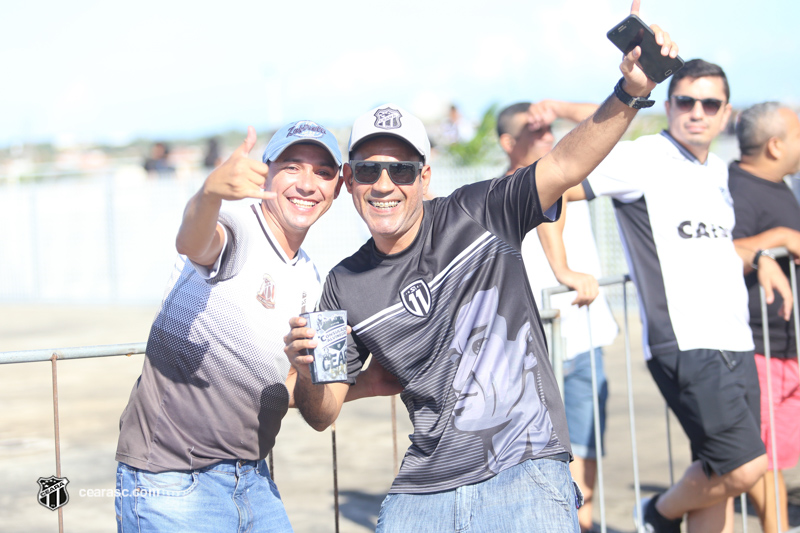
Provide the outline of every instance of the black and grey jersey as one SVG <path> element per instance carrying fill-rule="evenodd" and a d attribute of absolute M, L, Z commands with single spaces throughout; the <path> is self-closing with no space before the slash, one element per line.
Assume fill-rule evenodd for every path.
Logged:
<path fill-rule="evenodd" d="M 645 358 L 677 350 L 710 349 L 744 351 L 753 349 L 752 335 L 748 323 L 747 293 L 743 278 L 743 264 L 733 245 L 732 232 L 735 220 L 726 167 L 719 157 L 710 153 L 704 165 L 665 131 L 659 134 L 619 143 L 583 183 L 588 198 L 603 195 L 613 197 L 622 243 L 632 278 L 636 285 L 642 318 Z"/>
<path fill-rule="evenodd" d="M 330 272 L 323 289 L 322 309 L 346 309 L 353 331 L 348 343 L 351 370 L 357 370 L 369 353 L 401 381 L 405 391 L 401 395 L 415 429 L 409 447 L 390 493 L 430 493 L 483 481 L 528 459 L 562 454 L 568 457 L 569 441 L 562 401 L 549 363 L 543 330 L 519 251 L 525 234 L 541 222 L 556 219 L 560 202 L 543 214 L 535 185 L 535 167 L 529 167 L 507 177 L 466 185 L 448 197 L 425 202 L 423 220 L 415 241 L 400 254 L 382 255 L 371 240 Z"/>

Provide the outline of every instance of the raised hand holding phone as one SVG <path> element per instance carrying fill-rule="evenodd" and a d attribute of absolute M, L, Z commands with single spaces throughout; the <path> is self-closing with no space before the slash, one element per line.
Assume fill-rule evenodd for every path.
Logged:
<path fill-rule="evenodd" d="M 608 38 L 625 54 L 626 59 L 630 57 L 634 60 L 636 69 L 641 71 L 651 83 L 646 83 L 650 90 L 682 67 L 684 62 L 678 55 L 678 48 L 676 44 L 671 42 L 668 34 L 655 25 L 648 27 L 638 16 L 640 1 L 634 0 L 631 10 L 631 14 L 607 33 Z M 621 69 L 624 75 L 626 71 L 623 63 Z M 630 69 L 628 73 L 635 74 L 634 69 Z M 632 82 L 626 77 L 626 82 Z"/>

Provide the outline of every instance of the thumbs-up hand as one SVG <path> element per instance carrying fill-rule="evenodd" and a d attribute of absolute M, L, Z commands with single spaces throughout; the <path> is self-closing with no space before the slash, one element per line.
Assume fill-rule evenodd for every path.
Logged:
<path fill-rule="evenodd" d="M 237 200 L 246 198 L 263 199 L 271 199 L 276 197 L 276 193 L 263 190 L 268 172 L 268 165 L 249 158 L 249 154 L 256 142 L 256 133 L 253 127 L 249 125 L 247 136 L 243 143 L 235 150 L 227 160 L 210 174 L 205 183 L 204 192 L 223 200 Z"/>

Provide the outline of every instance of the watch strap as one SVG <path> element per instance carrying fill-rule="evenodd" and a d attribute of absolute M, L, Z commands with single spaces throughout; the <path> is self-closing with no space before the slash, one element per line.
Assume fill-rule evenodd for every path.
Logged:
<path fill-rule="evenodd" d="M 654 105 L 655 101 L 649 99 L 650 93 L 645 97 L 635 97 L 630 95 L 621 87 L 624 80 L 623 76 L 614 87 L 614 94 L 620 101 L 629 107 L 636 109 L 648 108 Z"/>
<path fill-rule="evenodd" d="M 774 256 L 769 250 L 765 249 L 759 249 L 755 254 L 751 267 L 755 270 L 759 269 L 758 268 L 759 259 L 763 256 L 775 260 Z"/>

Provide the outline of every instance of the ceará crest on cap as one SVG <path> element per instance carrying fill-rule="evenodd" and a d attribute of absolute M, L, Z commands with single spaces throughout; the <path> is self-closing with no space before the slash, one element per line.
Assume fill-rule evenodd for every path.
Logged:
<path fill-rule="evenodd" d="M 377 109 L 374 115 L 376 118 L 374 125 L 375 127 L 388 130 L 391 129 L 398 129 L 402 127 L 401 119 L 402 115 L 399 110 L 388 107 Z"/>

